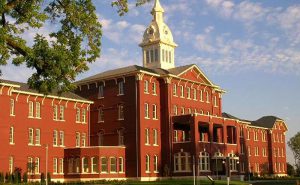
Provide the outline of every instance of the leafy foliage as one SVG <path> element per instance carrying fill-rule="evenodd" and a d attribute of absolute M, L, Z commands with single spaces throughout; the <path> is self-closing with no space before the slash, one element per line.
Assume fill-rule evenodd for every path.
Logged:
<path fill-rule="evenodd" d="M 100 51 L 102 33 L 101 26 L 98 20 L 95 7 L 91 0 L 0 0 L 0 65 L 4 65 L 11 60 L 14 65 L 26 64 L 27 67 L 31 68 L 35 71 L 27 81 L 30 87 L 46 94 L 51 92 L 55 89 L 60 92 L 69 91 L 76 87 L 72 84 L 78 74 L 88 70 L 88 63 L 94 62 L 100 55 Z M 39 29 L 46 23 L 51 23 L 56 29 L 46 37 L 38 34 L 34 38 L 34 42 L 32 46 L 28 45 L 22 35 L 27 31 L 31 29 Z M 111 5 L 117 8 L 117 12 L 121 16 L 128 12 L 128 0 L 113 0 Z M 143 4 L 151 0 L 137 0 L 136 5 Z"/>
<path fill-rule="evenodd" d="M 287 144 L 288 144 L 288 145 L 291 149 L 293 153 L 295 160 L 295 164 L 298 165 L 300 164 L 299 161 L 300 163 L 300 133 L 299 131 L 296 135 L 291 138 L 290 139 Z"/>

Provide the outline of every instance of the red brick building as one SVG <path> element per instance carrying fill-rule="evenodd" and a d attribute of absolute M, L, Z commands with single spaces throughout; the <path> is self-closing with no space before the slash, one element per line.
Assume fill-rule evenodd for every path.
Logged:
<path fill-rule="evenodd" d="M 146 30 L 141 44 L 143 55 L 143 66 L 134 65 L 100 73 L 77 82 L 78 88 L 75 93 L 67 93 L 60 96 L 56 94 L 46 96 L 33 91 L 24 84 L 2 80 L 0 83 L 1 121 L 0 139 L 5 143 L 1 146 L 0 161 L 0 172 L 12 172 L 15 167 L 20 167 L 24 172 L 28 172 L 32 178 L 39 178 L 40 174 L 46 172 L 46 145 L 48 145 L 48 170 L 54 180 L 88 180 L 137 178 L 141 180 L 151 180 L 168 176 L 176 177 L 193 175 L 193 163 L 197 175 L 213 175 L 218 176 L 225 175 L 225 166 L 229 165 L 232 174 L 238 176 L 250 173 L 278 175 L 286 175 L 286 159 L 285 134 L 287 127 L 282 119 L 272 116 L 263 117 L 255 121 L 240 119 L 226 113 L 222 113 L 222 97 L 225 91 L 209 80 L 207 76 L 194 64 L 176 67 L 174 56 L 176 45 L 170 30 L 163 20 L 164 11 L 157 0 L 152 11 L 153 19 Z M 224 163 L 227 157 L 229 164 Z"/>

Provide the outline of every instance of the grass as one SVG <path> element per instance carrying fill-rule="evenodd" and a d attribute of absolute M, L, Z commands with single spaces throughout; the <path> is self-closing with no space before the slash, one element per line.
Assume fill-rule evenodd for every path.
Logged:
<path fill-rule="evenodd" d="M 193 180 L 189 179 L 176 179 L 172 180 L 165 180 L 149 182 L 145 182 L 129 181 L 124 183 L 124 185 L 193 185 Z M 199 185 L 211 185 L 212 183 L 210 181 L 206 180 L 198 180 L 197 183 Z M 248 183 L 246 182 L 235 181 L 231 181 L 230 185 L 248 185 Z M 215 181 L 215 185 L 225 185 L 228 183 L 225 181 Z"/>

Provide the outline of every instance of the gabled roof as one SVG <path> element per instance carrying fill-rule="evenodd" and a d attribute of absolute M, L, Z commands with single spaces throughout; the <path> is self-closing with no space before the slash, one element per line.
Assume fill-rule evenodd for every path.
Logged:
<path fill-rule="evenodd" d="M 273 128 L 274 124 L 279 120 L 283 121 L 283 120 L 277 117 L 273 116 L 266 116 L 259 118 L 260 119 L 254 121 L 250 121 L 238 118 L 234 116 L 233 116 L 230 114 L 223 112 L 222 115 L 224 118 L 235 119 L 241 121 L 249 122 L 251 125 L 259 127 L 268 128 Z"/>
<path fill-rule="evenodd" d="M 37 90 L 31 89 L 30 89 L 28 84 L 20 82 L 13 81 L 2 79 L 0 79 L 0 83 L 10 84 L 20 86 L 16 88 L 17 90 L 31 93 L 40 94 Z M 59 94 L 57 90 L 54 90 L 53 92 L 48 95 L 50 95 L 58 97 L 61 97 L 70 99 L 86 101 L 90 101 L 86 99 L 71 92 L 64 92 L 60 94 Z"/>
<path fill-rule="evenodd" d="M 159 75 L 163 76 L 166 75 L 170 75 L 179 76 L 189 70 L 195 67 L 204 77 L 210 85 L 215 86 L 213 83 L 208 80 L 208 79 L 200 69 L 195 64 L 191 64 L 189 65 L 181 66 L 169 69 L 153 68 L 148 68 L 136 65 L 133 65 L 121 68 L 105 71 L 89 77 L 83 79 L 76 82 L 74 83 L 78 85 L 92 82 L 103 79 L 106 79 L 112 77 L 124 75 L 133 74 L 140 72 L 146 72 L 151 73 L 155 75 Z"/>
<path fill-rule="evenodd" d="M 279 118 L 274 116 L 265 116 L 255 121 L 252 121 L 251 124 L 255 126 L 263 127 L 268 128 L 273 128 L 273 127 L 277 120 L 283 120 Z"/>

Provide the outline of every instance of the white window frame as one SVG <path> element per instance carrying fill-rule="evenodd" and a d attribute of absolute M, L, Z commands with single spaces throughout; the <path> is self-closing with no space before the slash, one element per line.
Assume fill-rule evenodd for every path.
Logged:
<path fill-rule="evenodd" d="M 88 158 L 87 157 L 83 157 L 82 160 L 82 173 L 84 174 L 89 172 Z"/>
<path fill-rule="evenodd" d="M 86 138 L 86 133 L 82 133 L 81 136 L 81 145 L 82 147 L 86 147 L 86 143 L 88 142 L 86 142 L 87 136 Z"/>
<path fill-rule="evenodd" d="M 58 132 L 59 131 L 55 130 L 53 132 L 53 146 L 58 146 Z"/>
<path fill-rule="evenodd" d="M 124 105 L 123 104 L 119 104 L 118 107 L 118 120 L 124 120 Z"/>
<path fill-rule="evenodd" d="M 34 170 L 34 174 L 40 174 L 40 160 L 37 156 L 35 159 L 34 167 L 35 165 Z"/>
<path fill-rule="evenodd" d="M 144 82 L 144 92 L 145 94 L 149 94 L 149 83 L 146 79 Z"/>
<path fill-rule="evenodd" d="M 158 146 L 158 133 L 157 129 L 153 129 L 153 144 L 154 146 Z"/>
<path fill-rule="evenodd" d="M 124 95 L 125 93 L 124 85 L 124 81 L 119 81 L 118 84 L 118 95 Z"/>
<path fill-rule="evenodd" d="M 152 82 L 152 93 L 153 95 L 157 95 L 157 87 L 156 89 L 157 85 L 156 87 L 156 82 Z"/>
<path fill-rule="evenodd" d="M 65 107 L 62 105 L 60 105 L 59 118 L 59 120 L 64 121 L 64 111 Z"/>
<path fill-rule="evenodd" d="M 110 157 L 110 173 L 117 173 L 117 158 L 115 157 Z"/>
<path fill-rule="evenodd" d="M 80 140 L 81 136 L 80 132 L 76 132 L 76 134 L 75 138 L 76 136 L 75 141 L 75 147 L 80 147 Z"/>
<path fill-rule="evenodd" d="M 28 131 L 28 145 L 34 145 L 34 129 L 33 128 L 29 128 Z"/>
<path fill-rule="evenodd" d="M 154 168 L 154 173 L 158 173 L 159 172 L 158 167 L 158 156 L 156 155 L 155 154 L 153 159 L 154 161 L 153 160 Z"/>
<path fill-rule="evenodd" d="M 33 118 L 34 116 L 34 106 L 33 101 L 29 101 L 28 104 L 29 107 L 28 112 L 28 116 L 29 118 Z"/>
<path fill-rule="evenodd" d="M 40 102 L 36 102 L 35 105 L 35 117 L 37 118 L 41 118 L 41 106 Z"/>
<path fill-rule="evenodd" d="M 87 113 L 86 109 L 83 108 L 81 111 L 81 115 L 82 119 L 81 121 L 82 123 L 86 123 L 86 114 L 87 116 L 86 111 Z"/>
<path fill-rule="evenodd" d="M 53 174 L 57 174 L 58 172 L 58 159 L 57 158 L 53 158 Z"/>
<path fill-rule="evenodd" d="M 153 119 L 156 120 L 158 119 L 157 112 L 157 105 L 155 104 L 152 105 L 153 111 L 152 109 L 153 115 Z"/>
<path fill-rule="evenodd" d="M 11 175 L 13 173 L 14 169 L 14 158 L 15 157 L 11 156 L 9 158 L 9 171 L 8 171 Z"/>
<path fill-rule="evenodd" d="M 119 167 L 118 171 L 119 169 L 119 173 L 124 173 L 124 161 L 123 157 L 119 157 L 118 160 L 119 164 L 118 162 Z"/>
<path fill-rule="evenodd" d="M 64 131 L 59 131 L 59 145 L 62 147 L 64 147 Z"/>
<path fill-rule="evenodd" d="M 14 99 L 10 99 L 10 116 L 15 116 L 15 100 Z"/>
<path fill-rule="evenodd" d="M 210 158 L 208 153 L 204 151 L 205 152 L 200 152 L 199 159 L 199 171 L 210 171 Z"/>
<path fill-rule="evenodd" d="M 80 119 L 81 117 L 80 113 L 80 111 L 81 113 L 80 108 L 77 107 L 76 110 L 76 123 L 80 123 Z"/>
<path fill-rule="evenodd" d="M 176 96 L 177 98 L 177 86 L 174 82 L 173 87 L 173 96 Z"/>
<path fill-rule="evenodd" d="M 145 171 L 146 173 L 150 173 L 150 156 L 147 154 L 146 153 L 145 160 Z"/>
<path fill-rule="evenodd" d="M 149 104 L 147 103 L 144 104 L 144 110 L 145 108 L 144 112 L 145 110 L 144 115 L 145 113 L 144 117 L 147 119 L 149 119 Z"/>
<path fill-rule="evenodd" d="M 55 105 L 53 107 L 53 120 L 58 120 L 58 107 L 59 106 Z"/>
<path fill-rule="evenodd" d="M 187 89 L 187 99 L 191 99 L 191 88 L 189 87 L 185 88 Z"/>
<path fill-rule="evenodd" d="M 41 130 L 40 129 L 36 129 L 35 132 L 35 145 L 40 146 L 41 146 Z"/>
<path fill-rule="evenodd" d="M 99 171 L 99 165 L 98 164 L 99 162 L 97 157 L 92 157 L 91 160 L 91 173 L 98 173 Z"/>
<path fill-rule="evenodd" d="M 108 171 L 108 163 L 107 165 L 108 161 L 106 157 L 101 157 L 101 173 L 107 173 Z M 106 168 L 105 169 L 105 170 L 102 169 Z"/>
<path fill-rule="evenodd" d="M 14 143 L 15 145 L 14 140 L 14 128 L 15 127 L 11 126 L 9 132 L 9 144 L 13 145 Z"/>
<path fill-rule="evenodd" d="M 181 84 L 179 87 L 180 87 L 180 97 L 183 98 L 184 98 L 184 88 Z"/>
<path fill-rule="evenodd" d="M 149 130 L 147 127 L 145 130 L 145 145 L 150 145 L 150 137 Z"/>

